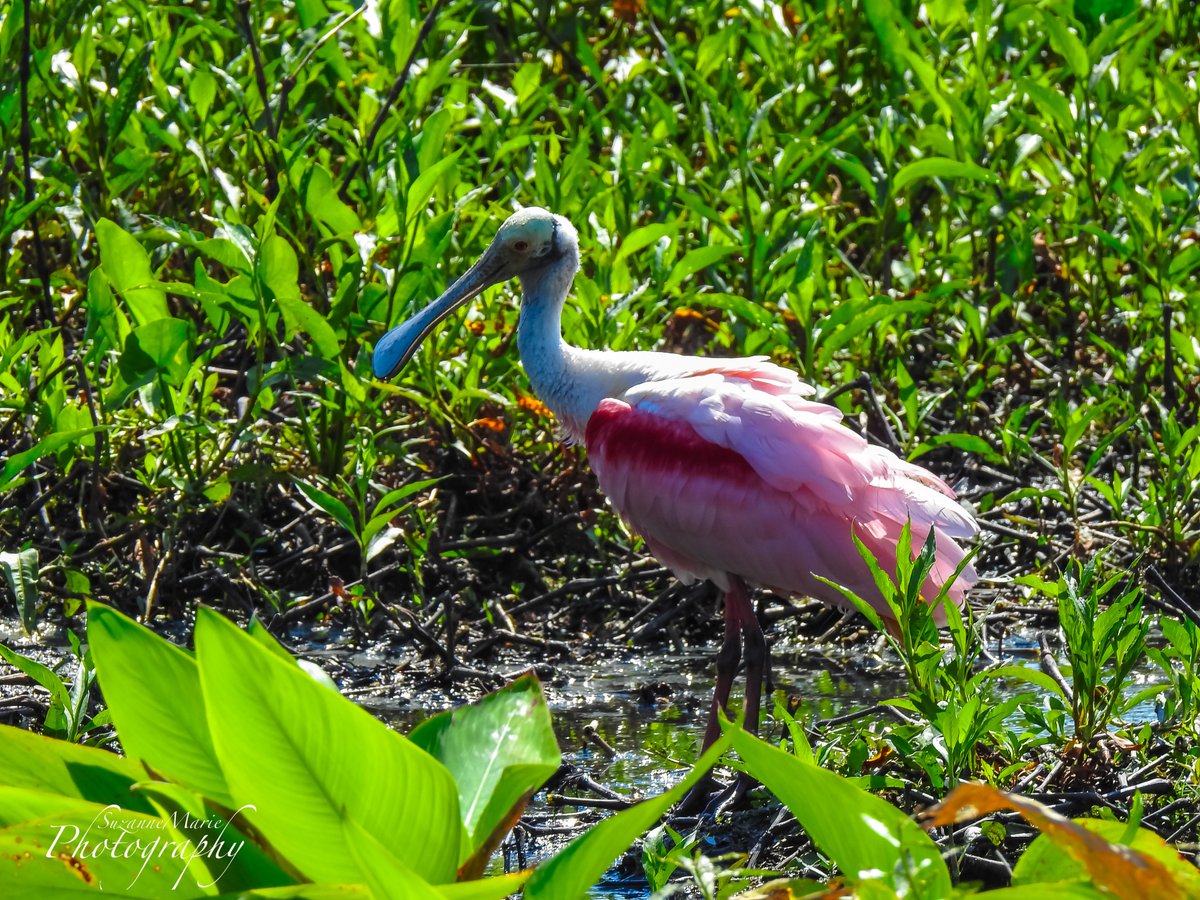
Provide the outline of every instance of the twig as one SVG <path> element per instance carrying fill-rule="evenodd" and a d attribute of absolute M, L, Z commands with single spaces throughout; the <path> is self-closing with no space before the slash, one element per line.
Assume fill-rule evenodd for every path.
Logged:
<path fill-rule="evenodd" d="M 1171 334 L 1173 313 L 1172 304 L 1164 303 L 1162 307 L 1162 320 L 1164 343 L 1164 373 L 1163 398 L 1164 406 L 1169 413 L 1177 412 L 1177 392 L 1174 374 L 1174 353 Z"/>
<path fill-rule="evenodd" d="M 268 134 L 274 141 L 277 137 L 277 132 L 275 119 L 271 111 L 270 99 L 264 70 L 256 36 L 254 32 L 250 18 L 251 3 L 247 0 L 238 0 L 237 7 L 240 17 L 239 23 L 242 27 L 251 52 L 257 86 L 263 106 L 263 114 L 267 127 Z"/>
<path fill-rule="evenodd" d="M 363 13 L 369 7 L 364 3 L 351 11 L 319 37 L 295 66 L 281 81 L 276 121 L 282 123 L 287 113 L 289 96 L 296 83 L 296 76 L 309 62 L 315 53 L 330 39 L 354 19 Z"/>
<path fill-rule="evenodd" d="M 583 727 L 582 733 L 585 741 L 592 744 L 598 748 L 605 757 L 611 760 L 617 756 L 617 752 L 600 734 L 598 728 L 598 722 L 594 720 Z"/>
<path fill-rule="evenodd" d="M 621 799 L 569 797 L 556 794 L 548 794 L 546 799 L 548 805 L 552 807 L 569 806 L 584 808 L 589 808 L 615 810 L 622 810 L 633 806 L 629 801 Z"/>
<path fill-rule="evenodd" d="M 629 800 L 606 786 L 597 782 L 584 772 L 577 772 L 570 779 L 570 783 L 580 789 L 589 791 L 599 796 L 614 800 L 620 800 L 628 803 Z"/>
<path fill-rule="evenodd" d="M 36 196 L 32 174 L 31 145 L 28 87 L 31 75 L 30 69 L 31 49 L 31 0 L 24 0 L 23 8 L 22 47 L 19 67 L 21 120 L 19 137 L 23 159 L 24 203 L 32 203 Z M 42 289 L 41 298 L 43 319 L 48 326 L 55 321 L 51 297 L 50 278 L 36 212 L 32 212 L 30 218 L 35 257 Z"/>
<path fill-rule="evenodd" d="M 1182 612 L 1200 625 L 1200 612 L 1177 593 L 1155 566 L 1151 565 L 1144 570 L 1146 578 L 1160 593 L 1162 599 L 1169 602 L 1178 612 Z"/>
<path fill-rule="evenodd" d="M 401 630 L 405 632 L 443 659 L 447 669 L 456 668 L 456 661 L 448 648 L 439 643 L 429 632 L 422 627 L 416 616 L 402 606 L 393 607 L 386 603 L 380 601 L 379 608 L 388 619 Z"/>
<path fill-rule="evenodd" d="M 1046 635 L 1041 634 L 1038 640 L 1040 650 L 1039 665 L 1042 671 L 1055 681 L 1066 697 L 1071 697 L 1073 692 L 1071 687 L 1067 682 L 1059 669 L 1050 649 Z"/>

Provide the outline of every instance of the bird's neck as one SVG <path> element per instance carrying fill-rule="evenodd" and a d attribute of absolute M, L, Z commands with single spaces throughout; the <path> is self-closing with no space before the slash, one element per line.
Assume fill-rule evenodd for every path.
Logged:
<path fill-rule="evenodd" d="M 569 247 L 556 262 L 520 278 L 523 293 L 517 339 L 523 366 L 534 390 L 574 438 L 581 439 L 588 419 L 600 398 L 596 396 L 595 373 L 589 371 L 585 360 L 594 354 L 569 345 L 561 337 L 561 316 L 564 303 L 579 265 L 578 247 Z"/>

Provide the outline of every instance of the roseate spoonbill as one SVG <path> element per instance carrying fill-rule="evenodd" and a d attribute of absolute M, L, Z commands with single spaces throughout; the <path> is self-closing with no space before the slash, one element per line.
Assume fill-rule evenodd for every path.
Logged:
<path fill-rule="evenodd" d="M 821 575 L 858 593 L 890 621 L 891 614 L 853 542 L 855 533 L 885 567 L 894 567 L 900 531 L 909 520 L 916 548 L 934 531 L 938 558 L 921 593 L 931 603 L 966 555 L 957 540 L 974 536 L 978 529 L 972 515 L 955 502 L 952 490 L 932 473 L 864 440 L 844 425 L 838 409 L 809 399 L 815 390 L 791 372 L 760 357 L 733 359 L 701 358 L 656 352 L 607 352 L 571 347 L 561 336 L 560 315 L 580 261 L 576 230 L 565 218 L 537 208 L 527 208 L 508 217 L 481 258 L 428 307 L 381 337 L 372 357 L 376 377 L 395 376 L 438 322 L 490 286 L 517 277 L 523 289 L 517 339 L 522 362 L 533 387 L 561 423 L 570 442 L 583 442 L 600 485 L 619 514 L 645 541 L 652 553 L 686 583 L 708 578 L 724 591 L 725 637 L 718 656 L 717 681 L 703 744 L 709 746 L 720 733 L 716 710 L 725 707 L 744 647 L 746 673 L 745 724 L 755 731 L 769 654 L 747 590 L 748 581 L 784 595 L 807 595 L 833 605 L 849 606 L 843 595 L 816 577 Z M 967 565 L 945 596 L 958 605 L 978 575 Z"/>

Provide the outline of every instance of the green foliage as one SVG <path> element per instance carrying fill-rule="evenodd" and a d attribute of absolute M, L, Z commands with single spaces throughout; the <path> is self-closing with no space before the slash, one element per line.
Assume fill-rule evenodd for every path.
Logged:
<path fill-rule="evenodd" d="M 821 851 L 837 866 L 854 896 L 888 898 L 904 897 L 945 898 L 975 895 L 974 886 L 953 887 L 949 870 L 937 846 L 915 821 L 849 780 L 773 747 L 727 722 L 722 723 L 746 770 L 769 787 L 790 810 Z M 1137 825 L 1082 818 L 1072 823 L 1034 802 L 981 785 L 965 785 L 927 813 L 931 824 L 946 824 L 998 810 L 1015 810 L 1044 830 L 1034 844 L 1038 852 L 1025 855 L 1014 869 L 1014 887 L 990 894 L 1004 899 L 1057 895 L 1086 898 L 1109 896 L 1107 889 L 1124 896 L 1130 888 L 1153 891 L 1159 896 L 1190 896 L 1199 883 L 1194 869 L 1157 835 Z"/>
<path fill-rule="evenodd" d="M 917 594 L 926 552 L 886 575 L 909 692 L 891 702 L 910 724 L 838 732 L 810 747 L 800 724 L 780 714 L 799 755 L 857 774 L 885 748 L 914 762 L 938 790 L 970 774 L 1009 783 L 1036 746 L 1100 736 L 1145 694 L 1124 696 L 1147 635 L 1140 604 L 1126 587 L 1050 563 L 1102 542 L 1117 570 L 1152 559 L 1179 585 L 1195 584 L 1200 548 L 1200 434 L 1193 405 L 1200 319 L 1197 75 L 1200 22 L 1192 2 L 1042 2 L 651 3 L 629 22 L 608 3 L 480 4 L 448 0 L 418 43 L 427 6 L 404 2 L 352 10 L 320 0 L 235 6 L 119 0 L 85 9 L 57 1 L 0 6 L 0 125 L 9 154 L 0 173 L 0 565 L 26 631 L 95 597 L 144 614 L 163 603 L 180 615 L 195 600 L 295 605 L 335 578 L 363 621 L 380 601 L 407 604 L 445 593 L 428 556 L 463 552 L 479 536 L 456 515 L 463 478 L 432 483 L 460 463 L 486 492 L 490 464 L 501 457 L 557 486 L 575 463 L 554 450 L 551 423 L 522 407 L 529 389 L 510 345 L 517 311 L 508 287 L 482 296 L 460 327 L 439 329 L 396 385 L 372 384 L 367 361 L 373 340 L 432 297 L 484 247 L 499 220 L 517 205 L 546 205 L 578 224 L 585 263 L 564 321 L 568 340 L 591 347 L 767 355 L 821 385 L 872 375 L 907 452 L 996 468 L 972 497 L 985 520 L 1022 536 L 1017 584 L 1056 586 L 1068 648 L 1070 690 L 1034 668 L 979 670 L 982 642 L 972 616 L 947 609 L 950 649 Z M 151 679 L 100 664 L 100 679 L 126 748 L 184 790 L 231 794 L 221 750 L 253 752 L 211 721 L 199 657 L 140 638 L 109 611 L 90 623 L 98 656 L 126 644 L 160 665 Z M 1198 692 L 1195 627 L 1163 619 L 1163 644 L 1144 651 L 1164 673 L 1162 728 L 1195 736 Z M 51 693 L 48 733 L 94 740 L 88 655 L 76 653 L 72 678 L 5 655 Z M 207 653 L 291 688 L 296 676 L 263 630 L 237 645 L 204 613 Z M 545 578 L 561 582 L 630 548 L 628 538 L 604 512 L 587 523 L 586 554 L 565 551 Z M 213 687 L 285 744 L 292 724 L 266 718 L 274 699 L 213 674 Z M 409 873 L 381 853 L 345 864 L 385 893 Z M 500 815 L 488 805 L 458 839 L 463 860 L 491 840 Z M 1034 684 L 1049 699 L 995 702 L 1000 678 Z M 345 831 L 375 827 L 370 803 Z M 1017 703 L 1026 724 L 1005 723 Z"/>
<path fill-rule="evenodd" d="M 1146 653 L 1159 666 L 1167 680 L 1170 690 L 1165 693 L 1163 701 L 1164 718 L 1169 722 L 1176 723 L 1195 734 L 1200 723 L 1200 627 L 1192 620 L 1177 621 L 1164 616 L 1159 621 L 1166 644 L 1162 648 L 1146 646 Z"/>
<path fill-rule="evenodd" d="M 0 753 L 12 761 L 0 783 L 0 814 L 6 818 L 6 839 L 26 841 L 29 847 L 74 852 L 84 863 L 83 874 L 72 874 L 53 854 L 34 853 L 20 879 L 30 890 L 63 886 L 62 873 L 108 884 L 130 884 L 131 896 L 161 896 L 166 883 L 179 879 L 185 896 L 206 895 L 219 879 L 221 890 L 278 885 L 299 881 L 368 885 L 380 896 L 441 897 L 433 887 L 462 879 L 464 888 L 452 896 L 503 897 L 520 886 L 521 878 L 478 879 L 492 850 L 515 821 L 528 797 L 558 766 L 558 750 L 539 685 L 530 675 L 472 705 L 429 720 L 408 741 L 305 672 L 261 627 L 247 634 L 206 608 L 197 617 L 195 655 L 172 645 L 106 606 L 91 606 L 88 633 L 103 689 L 129 760 L 7 727 L 0 731 Z M 123 855 L 87 854 L 83 826 L 96 821 L 105 804 L 116 804 L 112 828 L 153 835 L 184 849 L 180 864 L 155 866 L 154 878 L 142 877 Z M 238 849 L 212 855 L 213 821 Z"/>
<path fill-rule="evenodd" d="M 974 766 L 977 746 L 992 740 L 1002 721 L 1016 709 L 1021 697 L 1011 697 L 1000 703 L 988 691 L 994 672 L 976 670 L 983 648 L 969 609 L 961 610 L 946 598 L 953 578 L 944 583 L 934 602 L 928 602 L 922 594 L 936 560 L 935 534 L 931 530 L 919 553 L 912 554 L 910 522 L 905 524 L 899 537 L 895 574 L 885 572 L 870 550 L 855 536 L 856 545 L 890 611 L 887 621 L 865 600 L 831 581 L 878 630 L 886 635 L 888 643 L 902 662 L 909 687 L 907 699 L 889 700 L 889 704 L 917 714 L 941 738 L 924 751 L 912 743 L 918 732 L 900 728 L 889 738 L 898 750 L 923 767 L 937 789 L 953 784 Z M 948 654 L 943 652 L 936 610 L 943 614 L 953 650 Z M 969 558 L 964 559 L 954 577 L 968 564 Z"/>
<path fill-rule="evenodd" d="M 38 551 L 34 548 L 28 548 L 16 553 L 0 553 L 0 567 L 16 601 L 22 624 L 27 634 L 33 631 L 35 625 L 38 601 L 37 583 L 38 577 Z"/>
<path fill-rule="evenodd" d="M 1063 673 L 1071 682 L 1034 670 L 1003 667 L 996 671 L 1037 685 L 1050 693 L 1046 708 L 1038 713 L 1026 707 L 1025 714 L 1034 716 L 1037 725 L 1063 743 L 1069 739 L 1060 721 L 1064 712 L 1073 722 L 1074 739 L 1084 754 L 1091 752 L 1098 736 L 1106 734 L 1114 720 L 1139 704 L 1167 690 L 1169 685 L 1153 684 L 1130 696 L 1125 690 L 1135 682 L 1135 671 L 1149 653 L 1146 642 L 1151 622 L 1142 615 L 1140 588 L 1130 584 L 1129 573 L 1120 570 L 1103 580 L 1098 568 L 1102 557 L 1097 556 L 1084 563 L 1072 559 L 1058 582 L 1028 581 L 1056 600 L 1069 665 Z M 1181 673 L 1172 667 L 1169 658 L 1187 659 L 1186 637 L 1189 627 L 1162 618 L 1163 628 L 1183 640 L 1183 657 L 1175 650 L 1153 654 L 1177 690 L 1171 708 L 1187 708 L 1190 698 L 1186 661 Z M 1101 601 L 1107 602 L 1109 607 L 1101 612 Z"/>
<path fill-rule="evenodd" d="M 785 804 L 818 845 L 851 881 L 878 880 L 898 896 L 946 897 L 952 892 L 949 872 L 942 861 L 940 851 L 927 834 L 904 813 L 839 776 L 772 747 L 740 730 L 731 730 L 733 744 L 750 772 L 767 786 Z M 819 803 L 810 802 L 812 797 L 822 797 Z"/>
<path fill-rule="evenodd" d="M 716 354 L 765 353 L 821 384 L 873 373 L 902 415 L 904 446 L 917 453 L 944 447 L 1007 467 L 1017 486 L 987 494 L 980 505 L 1004 517 L 1066 515 L 1076 527 L 1099 508 L 1111 512 L 1115 535 L 1172 563 L 1195 564 L 1198 436 L 1180 393 L 1198 359 L 1196 210 L 1196 18 L 1189 4 L 982 4 L 802 3 L 726 10 L 726 3 L 655 3 L 626 23 L 605 3 L 479 10 L 466 0 L 446 2 L 417 46 L 424 9 L 402 2 L 377 19 L 316 0 L 293 7 L 258 3 L 244 22 L 218 5 L 176 8 L 125 0 L 76 15 L 53 3 L 3 17 L 6 59 L 16 58 L 29 28 L 28 106 L 21 108 L 19 66 L 4 70 L 3 126 L 12 138 L 27 112 L 30 148 L 5 169 L 0 215 L 0 370 L 6 455 L 0 486 L 13 503 L 0 522 L 7 547 L 59 547 L 44 569 L 100 573 L 89 551 L 101 535 L 136 525 L 162 536 L 163 552 L 242 512 L 270 520 L 269 487 L 282 473 L 343 502 L 358 555 L 343 582 L 370 581 L 375 551 L 395 546 L 418 571 L 428 546 L 395 535 L 427 529 L 406 507 L 368 536 L 388 492 L 432 474 L 417 447 L 447 438 L 468 455 L 482 451 L 476 421 L 503 418 L 523 458 L 549 452 L 545 422 L 514 410 L 528 389 L 508 347 L 516 315 L 504 290 L 481 299 L 465 329 L 442 328 L 396 386 L 372 389 L 365 381 L 371 340 L 423 303 L 482 249 L 497 220 L 517 203 L 549 206 L 579 224 L 586 264 L 565 323 L 569 339 L 591 347 L 681 347 Z M 145 606 L 156 600 L 155 574 L 130 570 L 113 580 Z M 221 553 L 253 559 L 264 542 L 230 537 Z M 362 490 L 364 448 L 381 475 Z M 611 520 L 600 521 L 599 537 L 623 543 Z M 401 72 L 406 80 L 389 108 L 380 105 Z M 254 585 L 279 603 L 299 593 Z M 13 513 L 44 502 L 46 519 Z"/>
<path fill-rule="evenodd" d="M 57 673 L 36 660 L 18 653 L 0 643 L 0 657 L 33 680 L 38 685 L 50 692 L 50 704 L 43 726 L 45 734 L 73 742 L 94 728 L 107 724 L 110 718 L 105 711 L 89 718 L 87 712 L 91 687 L 95 679 L 95 671 L 88 653 L 83 652 L 76 637 L 71 633 L 71 642 L 75 658 L 75 677 L 69 684 Z"/>
<path fill-rule="evenodd" d="M 1118 573 L 1103 582 L 1097 572 L 1097 557 L 1083 565 L 1073 560 L 1059 582 L 1058 605 L 1059 619 L 1066 642 L 1072 688 L 1070 701 L 1076 739 L 1085 747 L 1106 730 L 1111 719 L 1132 705 L 1123 690 L 1145 653 L 1145 640 L 1150 624 L 1142 617 L 1140 588 L 1129 587 L 1126 573 Z M 1100 600 L 1106 600 L 1109 606 L 1100 612 Z"/>

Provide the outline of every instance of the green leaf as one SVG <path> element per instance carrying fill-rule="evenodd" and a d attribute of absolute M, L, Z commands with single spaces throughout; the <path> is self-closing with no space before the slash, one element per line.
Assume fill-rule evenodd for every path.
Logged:
<path fill-rule="evenodd" d="M 246 891 L 240 891 L 220 894 L 215 900 L 378 900 L 365 884 L 303 884 Z"/>
<path fill-rule="evenodd" d="M 1017 86 L 1034 102 L 1042 116 L 1053 121 L 1064 135 L 1071 136 L 1075 130 L 1075 116 L 1072 112 L 1068 99 L 1055 87 L 1048 86 L 1029 78 L 1018 78 Z"/>
<path fill-rule="evenodd" d="M 526 871 L 469 881 L 461 881 L 456 883 L 436 887 L 438 894 L 444 900 L 501 900 L 517 892 L 531 877 L 533 871 Z"/>
<path fill-rule="evenodd" d="M 1043 900 L 1050 900 L 1051 893 L 1053 900 L 1111 900 L 1113 894 L 1101 890 L 1085 880 L 1076 881 L 1057 881 L 1050 885 L 1039 883 L 1025 886 L 1004 888 L 988 892 L 988 900 Z"/>
<path fill-rule="evenodd" d="M 922 897 L 949 897 L 953 892 L 949 873 L 938 848 L 924 830 L 899 809 L 866 792 L 834 773 L 806 763 L 733 725 L 721 723 L 749 773 L 766 785 L 790 810 L 821 851 L 837 864 L 846 877 L 852 881 L 881 880 L 899 893 Z"/>
<path fill-rule="evenodd" d="M 541 686 L 532 672 L 469 705 L 450 710 L 426 720 L 410 733 L 410 739 L 445 765 L 457 783 L 463 824 L 469 837 L 463 857 L 474 856 L 479 865 L 473 870 L 480 873 L 496 846 L 518 818 L 529 796 L 557 770 L 562 760 Z"/>
<path fill-rule="evenodd" d="M 625 851 L 636 838 L 642 835 L 707 772 L 730 746 L 731 734 L 727 731 L 703 755 L 684 779 L 669 791 L 608 817 L 574 840 L 552 858 L 537 868 L 527 884 L 523 896 L 524 900 L 572 900 L 586 896 L 590 889 L 618 856 Z"/>
<path fill-rule="evenodd" d="M 69 702 L 69 694 L 61 677 L 50 669 L 39 662 L 16 652 L 0 643 L 0 655 L 11 665 L 31 678 L 38 684 L 50 692 L 53 697 L 65 707 Z M 4 564 L 0 559 L 0 565 Z"/>
<path fill-rule="evenodd" d="M 197 115 L 201 120 L 206 119 L 216 97 L 217 85 L 217 80 L 208 70 L 198 69 L 191 73 L 187 88 L 188 94 Z"/>
<path fill-rule="evenodd" d="M 14 480 L 22 471 L 33 463 L 57 451 L 63 447 L 76 443 L 82 438 L 101 430 L 101 427 L 91 427 L 63 432 L 57 432 L 42 439 L 31 448 L 6 458 L 3 468 L 0 472 L 0 491 L 6 490 L 20 483 Z"/>
<path fill-rule="evenodd" d="M 955 179 L 965 179 L 992 184 L 998 183 L 999 179 L 993 172 L 975 164 L 944 157 L 933 157 L 916 160 L 901 167 L 892 180 L 892 195 L 899 195 L 911 182 L 924 178 Z"/>
<path fill-rule="evenodd" d="M 349 234 L 362 229 L 362 223 L 357 213 L 344 203 L 339 197 L 330 175 L 322 166 L 314 164 L 303 177 L 302 188 L 305 209 L 317 220 L 328 227 L 334 235 Z"/>
<path fill-rule="evenodd" d="M 406 219 L 409 223 L 426 208 L 440 179 L 454 167 L 462 151 L 460 150 L 443 157 L 430 167 L 419 174 L 410 185 L 406 199 Z"/>
<path fill-rule="evenodd" d="M 1078 36 L 1068 28 L 1067 23 L 1061 15 L 1051 10 L 1041 10 L 1042 22 L 1048 33 L 1051 45 L 1066 61 L 1074 76 L 1080 79 L 1086 79 L 1091 68 L 1086 47 Z"/>
<path fill-rule="evenodd" d="M 88 278 L 86 299 L 87 321 L 85 336 L 93 342 L 93 346 L 89 349 L 88 356 L 92 358 L 109 350 L 123 346 L 130 329 L 129 321 L 117 304 L 111 288 L 102 268 L 97 268 L 92 270 Z"/>
<path fill-rule="evenodd" d="M 1040 670 L 1016 665 L 1006 665 L 987 670 L 985 674 L 990 678 L 1013 678 L 1039 687 L 1050 693 L 1055 694 L 1069 701 L 1070 699 L 1064 692 L 1058 682 Z"/>
<path fill-rule="evenodd" d="M 301 333 L 309 336 L 317 353 L 325 359 L 337 359 L 341 352 L 341 343 L 335 331 L 326 319 L 303 300 L 285 297 L 278 297 L 277 302 L 285 321 L 287 337 Z"/>
<path fill-rule="evenodd" d="M 315 506 L 329 515 L 352 535 L 357 536 L 358 532 L 356 521 L 348 506 L 342 501 L 321 488 L 302 481 L 297 478 L 292 481 Z"/>
<path fill-rule="evenodd" d="M 115 223 L 107 219 L 100 219 L 96 225 L 96 234 L 100 252 L 101 267 L 113 289 L 122 296 L 135 323 L 142 326 L 169 315 L 165 292 L 159 287 L 152 269 L 149 255 L 139 242 Z"/>
<path fill-rule="evenodd" d="M 122 377 L 131 384 L 135 384 L 149 376 L 160 374 L 171 385 L 180 385 L 190 370 L 193 360 L 191 335 L 193 330 L 190 322 L 171 317 L 165 317 L 135 328 L 129 335 L 119 362 Z"/>
<path fill-rule="evenodd" d="M 262 242 L 256 262 L 256 274 L 261 284 L 269 289 L 270 297 L 276 300 L 287 299 L 300 300 L 298 261 L 294 250 L 286 240 L 276 235 L 271 235 Z"/>
<path fill-rule="evenodd" d="M 36 548 L 29 548 L 16 552 L 0 552 L 0 567 L 10 588 L 14 595 L 25 633 L 30 635 L 36 627 L 36 613 L 38 601 L 37 587 L 39 568 L 38 552 Z M 8 468 L 7 463 L 4 470 L 6 475 Z"/>
<path fill-rule="evenodd" d="M 370 833 L 352 819 L 345 819 L 343 823 L 343 839 L 374 897 L 392 900 L 439 900 L 439 894 L 430 884 L 394 855 Z"/>
<path fill-rule="evenodd" d="M 201 607 L 196 621 L 196 646 L 209 723 L 230 791 L 239 805 L 251 804 L 250 820 L 271 844 L 313 881 L 360 882 L 365 876 L 345 838 L 345 822 L 351 820 L 375 837 L 418 876 L 435 885 L 455 880 L 461 832 L 456 786 L 444 766 L 348 700 L 332 692 L 209 609 Z"/>
<path fill-rule="evenodd" d="M 678 287 L 683 281 L 700 271 L 713 265 L 722 259 L 741 248 L 730 245 L 709 245 L 696 248 L 686 253 L 673 267 L 662 289 L 666 293 Z"/>
<path fill-rule="evenodd" d="M 88 604 L 88 638 L 103 693 L 127 756 L 226 806 L 235 807 L 220 766 L 207 722 L 205 702 L 195 658 L 189 652 L 174 645 L 111 608 L 94 602 Z"/>
<path fill-rule="evenodd" d="M 89 801 L 103 805 L 114 803 L 124 808 L 150 813 L 154 811 L 145 797 L 131 788 L 146 777 L 144 773 L 133 761 L 108 751 L 57 740 L 6 725 L 0 725 L 0 785 L 26 788 Z"/>
<path fill-rule="evenodd" d="M 20 788 L 0 787 L 0 883 L 5 886 L 5 898 L 45 898 L 96 897 L 105 888 L 125 897 L 151 898 L 174 897 L 188 898 L 204 896 L 211 892 L 199 888 L 188 868 L 189 844 L 182 845 L 178 854 L 164 834 L 164 822 L 156 815 Z M 121 839 L 116 851 L 101 849 L 101 842 Z M 153 856 L 154 864 L 146 865 L 152 848 L 161 849 L 166 840 L 165 853 Z M 75 849 L 84 841 L 88 842 L 86 851 Z"/>
<path fill-rule="evenodd" d="M 675 229 L 665 223 L 652 223 L 636 229 L 626 235 L 621 241 L 615 259 L 620 260 L 674 233 Z"/>

